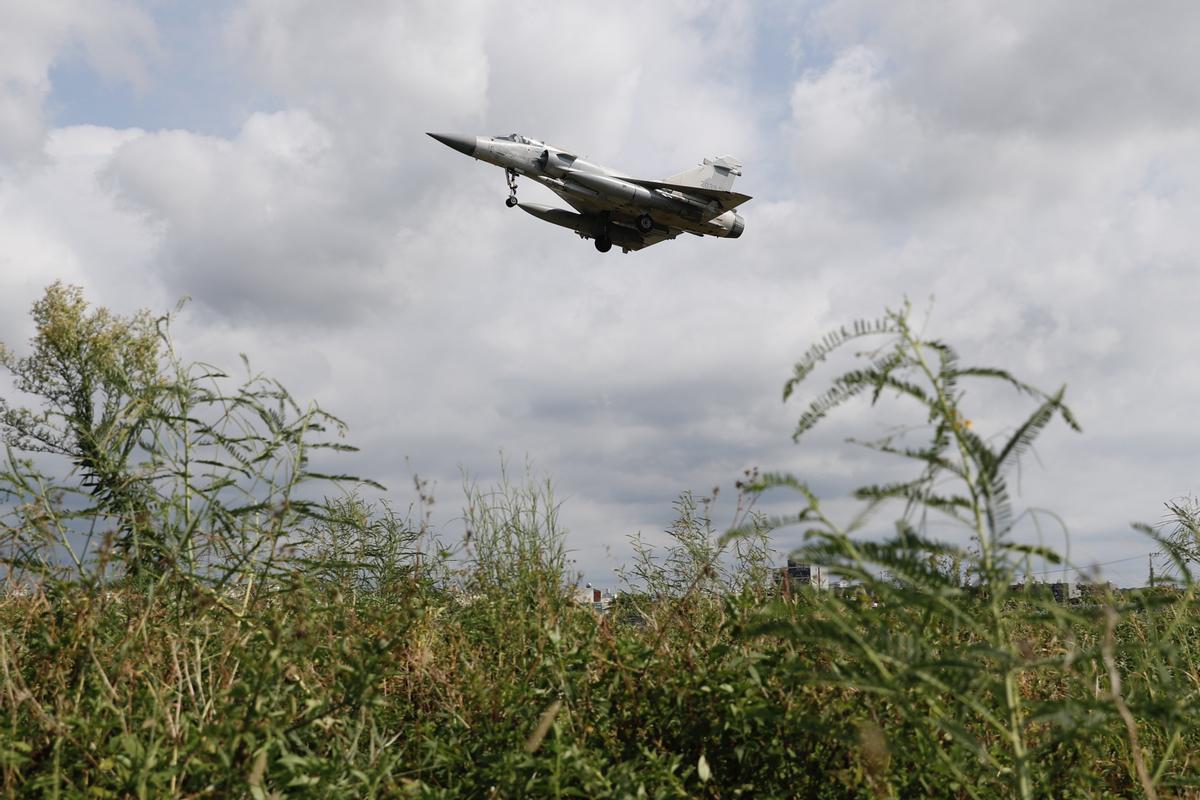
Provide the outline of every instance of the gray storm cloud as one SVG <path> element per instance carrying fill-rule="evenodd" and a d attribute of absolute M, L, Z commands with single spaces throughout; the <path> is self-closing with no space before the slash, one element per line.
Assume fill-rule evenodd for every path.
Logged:
<path fill-rule="evenodd" d="M 675 492 L 730 484 L 746 466 L 796 470 L 836 497 L 893 469 L 842 443 L 883 429 L 888 418 L 854 406 L 804 446 L 789 443 L 799 405 L 782 406 L 778 394 L 795 358 L 827 328 L 911 298 L 920 309 L 934 296 L 929 330 L 957 344 L 968 361 L 1005 367 L 1048 389 L 1065 382 L 1086 434 L 1050 433 L 1022 475 L 1022 501 L 1056 509 L 1072 524 L 1074 556 L 1103 562 L 1146 547 L 1126 533 L 1129 519 L 1156 519 L 1161 502 L 1195 490 L 1194 408 L 1200 389 L 1190 364 L 1200 176 L 1192 41 L 1200 28 L 1190 5 L 1125 10 L 1120 4 L 961 4 L 930 16 L 923 5 L 826 2 L 796 10 L 781 4 L 614 3 L 602 15 L 578 5 L 362 4 L 249 2 L 231 3 L 216 47 L 265 98 L 254 107 L 214 109 L 241 121 L 227 137 L 180 128 L 114 131 L 103 126 L 53 129 L 50 65 L 71 38 L 20 16 L 32 42 L 6 114 L 45 163 L 0 181 L 0 303 L 4 337 L 25 338 L 18 320 L 42 286 L 59 276 L 85 285 L 94 298 L 124 310 L 194 298 L 181 320 L 181 343 L 197 356 L 232 365 L 238 352 L 350 421 L 359 471 L 400 489 L 414 469 L 438 481 L 444 507 L 454 507 L 460 471 L 494 476 L 501 448 L 517 463 L 527 454 L 558 481 L 581 565 L 622 558 L 626 534 L 665 528 Z M 569 234 L 503 208 L 503 177 L 424 138 L 425 129 L 491 134 L 519 130 L 652 178 L 729 151 L 745 162 L 747 233 L 736 242 L 678 240 L 629 257 L 601 257 Z M 1007 396 L 978 396 L 979 424 L 999 427 L 1020 413 Z M 105 34 L 127 62 L 152 34 L 130 21 Z M 147 21 L 169 9 L 118 6 Z M 527 200 L 554 202 L 523 185 Z"/>

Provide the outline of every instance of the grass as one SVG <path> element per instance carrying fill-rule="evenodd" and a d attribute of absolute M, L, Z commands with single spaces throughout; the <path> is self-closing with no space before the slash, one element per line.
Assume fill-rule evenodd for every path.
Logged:
<path fill-rule="evenodd" d="M 522 597 L 506 591 L 465 595 L 414 582 L 351 596 L 306 578 L 241 607 L 204 590 L 160 584 L 156 591 L 77 590 L 7 597 L 0 606 L 0 773 L 5 793 L 16 796 L 416 796 L 1005 797 L 1014 790 L 1012 751 L 999 715 L 1005 704 L 995 675 L 1010 656 L 991 650 L 976 623 L 988 613 L 982 598 L 960 598 L 960 618 L 933 618 L 898 592 L 881 606 L 862 596 L 800 593 L 788 600 L 754 601 L 740 596 L 662 599 L 650 625 L 602 618 L 557 593 Z M 1186 796 L 1196 776 L 1197 613 L 1189 592 L 1113 598 L 1114 605 L 1064 610 L 1062 620 L 1011 604 L 1031 785 L 1037 796 L 1123 797 L 1142 794 L 1138 759 L 1161 796 Z"/>
<path fill-rule="evenodd" d="M 1199 797 L 1200 604 L 1190 570 L 1197 537 L 1193 514 L 1183 513 L 1159 544 L 1174 561 L 1173 579 L 1149 590 L 1101 590 L 1075 606 L 1011 587 L 1032 558 L 1058 558 L 1013 542 L 1014 514 L 1003 473 L 1054 418 L 1074 425 L 1060 392 L 1044 394 L 1000 371 L 961 368 L 951 347 L 913 334 L 905 311 L 834 333 L 803 357 L 789 393 L 844 342 L 882 336 L 862 367 L 841 375 L 807 407 L 798 436 L 856 395 L 918 403 L 928 422 L 915 442 L 893 436 L 870 447 L 917 464 L 914 480 L 859 490 L 864 513 L 844 525 L 826 515 L 817 496 L 794 475 L 746 473 L 729 530 L 712 522 L 714 499 L 683 494 L 665 550 L 635 540 L 624 593 L 605 617 L 574 601 L 559 507 L 549 484 L 523 477 L 465 491 L 466 542 L 451 548 L 431 537 L 424 506 L 404 515 L 337 489 L 358 482 L 314 469 L 312 452 L 349 449 L 327 435 L 337 420 L 255 374 L 237 382 L 213 367 L 180 367 L 162 326 L 96 315 L 62 287 L 40 307 L 39 350 L 63 370 L 58 380 L 3 351 L 6 367 L 27 371 L 26 392 L 49 402 L 27 411 L 3 405 L 9 443 L 49 442 L 72 461 L 58 478 L 13 450 L 0 476 L 0 547 L 6 583 L 0 599 L 0 788 L 14 797 L 1006 797 Z M 772 570 L 771 532 L 789 524 L 802 527 L 806 545 L 795 555 L 855 581 L 852 591 L 780 590 Z M 959 380 L 999 381 L 1034 406 L 1002 435 L 984 438 L 970 424 Z M 770 521 L 753 512 L 753 498 L 766 491 L 795 493 L 797 513 Z M 960 522 L 970 541 L 961 547 L 927 538 L 925 519 L 932 514 Z M 902 508 L 890 540 L 859 535 L 866 518 L 885 506 Z M 122 373 L 122 340 L 132 330 L 137 375 Z M 75 375 L 105 397 L 58 393 Z M 79 347 L 91 335 L 105 347 Z"/>

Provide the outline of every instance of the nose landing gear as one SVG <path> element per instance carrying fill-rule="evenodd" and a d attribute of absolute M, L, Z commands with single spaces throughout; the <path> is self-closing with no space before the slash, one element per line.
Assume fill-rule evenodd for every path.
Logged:
<path fill-rule="evenodd" d="M 519 203 L 516 195 L 517 187 L 517 173 L 511 169 L 506 169 L 505 172 L 507 186 L 509 190 L 509 195 L 505 202 L 506 206 L 510 208 L 514 207 Z"/>

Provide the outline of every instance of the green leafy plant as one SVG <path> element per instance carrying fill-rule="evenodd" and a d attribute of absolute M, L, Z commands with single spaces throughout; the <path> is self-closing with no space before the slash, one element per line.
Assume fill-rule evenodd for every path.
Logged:
<path fill-rule="evenodd" d="M 910 406 L 920 423 L 868 444 L 915 467 L 915 478 L 863 488 L 861 514 L 840 526 L 800 477 L 744 473 L 729 534 L 713 523 L 716 494 L 681 496 L 663 548 L 639 544 L 625 591 L 606 616 L 577 601 L 564 518 L 549 481 L 529 474 L 464 487 L 461 547 L 446 547 L 430 522 L 431 490 L 416 478 L 417 505 L 404 515 L 369 497 L 361 482 L 322 466 L 344 445 L 337 419 L 246 367 L 244 378 L 176 357 L 167 318 L 135 323 L 82 305 L 81 295 L 59 286 L 51 300 L 67 310 L 37 317 L 73 321 L 54 340 L 81 342 L 79 360 L 39 364 L 59 351 L 48 347 L 4 362 L 27 375 L 92 375 L 92 422 L 43 382 L 5 403 L 11 454 L 0 476 L 0 795 L 19 797 L 837 797 L 1188 797 L 1200 786 L 1200 624 L 1187 535 L 1146 529 L 1178 571 L 1145 591 L 1098 585 L 1077 605 L 1012 582 L 1051 552 L 1019 544 L 1022 516 L 1005 486 L 1011 471 L 1055 416 L 1072 422 L 1059 393 L 1044 394 L 997 370 L 961 369 L 952 349 L 910 329 L 907 309 L 835 334 L 806 355 L 788 390 L 802 389 L 822 360 L 851 341 L 881 343 L 807 407 L 799 434 L 852 398 Z M 772 526 L 803 525 L 808 539 L 797 555 L 849 581 L 840 591 L 792 587 L 773 565 Z M 1012 426 L 979 435 L 966 410 L 989 383 L 1031 405 Z M 754 511 L 757 496 L 773 486 L 800 493 L 799 513 L 771 521 Z M 153 359 L 111 358 L 125 340 L 144 342 Z M 950 520 L 967 533 L 950 543 L 935 538 L 935 520 Z M 870 526 L 889 506 L 898 512 L 893 536 Z M 59 449 L 40 452 L 20 431 L 33 431 Z"/>
<path fill-rule="evenodd" d="M 1031 703 L 1022 688 L 1090 657 L 1073 643 L 1073 631 L 1090 629 L 1088 614 L 1057 606 L 1052 598 L 1015 592 L 1019 569 L 1034 557 L 1060 564 L 1056 552 L 1013 542 L 1014 515 L 1007 476 L 1055 416 L 1077 431 L 1078 423 L 1063 402 L 1064 390 L 1044 393 L 1001 369 L 961 365 L 957 352 L 945 342 L 924 337 L 913 328 L 908 306 L 878 319 L 833 331 L 804 355 L 784 389 L 785 400 L 836 350 L 852 342 L 879 339 L 883 343 L 855 355 L 864 363 L 839 375 L 802 413 L 794 437 L 799 440 L 837 407 L 863 395 L 873 404 L 892 398 L 914 404 L 925 422 L 865 443 L 870 449 L 914 463 L 918 473 L 907 481 L 863 486 L 854 495 L 867 504 L 857 519 L 843 527 L 826 515 L 817 496 L 798 477 L 766 474 L 754 488 L 788 487 L 802 495 L 802 511 L 775 523 L 803 525 L 808 543 L 797 556 L 824 566 L 855 586 L 851 592 L 822 594 L 801 614 L 791 609 L 769 616 L 758 630 L 822 644 L 830 654 L 829 671 L 816 682 L 874 696 L 895 725 L 916 734 L 910 742 L 929 765 L 940 765 L 926 791 L 939 781 L 968 796 L 990 796 L 998 792 L 1029 798 L 1045 791 L 1050 769 L 1039 774 L 1038 766 L 1073 726 L 1048 724 L 1066 707 Z M 967 381 L 986 381 L 1006 386 L 1033 401 L 1033 410 L 1000 436 L 984 436 L 976 432 L 967 409 Z M 902 503 L 894 538 L 874 542 L 854 537 L 880 505 L 890 500 Z M 931 515 L 953 521 L 971 532 L 971 549 L 934 540 L 926 533 Z M 1134 728 L 1128 732 L 1142 787 L 1153 793 Z M 1125 714 L 1118 684 L 1114 684 L 1105 712 Z M 990 786 L 969 763 L 988 764 L 998 785 Z M 1042 654 L 1030 642 L 1057 641 L 1060 646 Z M 1093 664 L 1101 675 L 1112 666 Z"/>
<path fill-rule="evenodd" d="M 154 412 L 152 399 L 159 393 L 161 341 L 154 320 L 146 311 L 125 319 L 104 309 L 90 309 L 79 288 L 54 283 L 31 309 L 36 330 L 30 355 L 21 358 L 0 344 L 0 363 L 12 374 L 16 389 L 40 400 L 40 408 L 32 409 L 13 405 L 0 397 L 0 431 L 7 446 L 24 451 L 44 453 L 70 458 L 96 505 L 96 509 L 119 520 L 118 548 L 137 552 L 140 542 L 152 539 L 146 482 L 133 474 L 132 462 L 140 437 Z M 134 558 L 130 563 L 139 568 L 144 559 Z"/>
<path fill-rule="evenodd" d="M 363 485 L 357 477 L 321 472 L 312 467 L 313 453 L 356 449 L 325 434 L 345 432 L 341 421 L 313 404 L 303 409 L 280 383 L 246 369 L 246 378 L 232 386 L 229 374 L 207 364 L 186 364 L 177 357 L 169 334 L 170 317 L 153 319 L 146 311 L 125 319 L 103 309 L 90 309 L 77 288 L 54 284 L 33 308 L 35 333 L 31 355 L 19 358 L 6 348 L 0 351 L 0 362 L 14 375 L 16 387 L 39 404 L 34 409 L 0 400 L 0 428 L 10 449 L 7 469 L 0 471 L 0 499 L 8 499 L 14 517 L 0 530 L 9 540 L 9 575 L 28 569 L 43 578 L 60 573 L 60 551 L 68 552 L 75 575 L 102 578 L 112 564 L 133 579 L 180 573 L 221 586 L 233 582 L 250 588 L 255 574 L 270 574 L 295 554 L 300 522 L 328 517 L 329 504 L 300 487 L 317 482 Z M 74 466 L 70 480 L 49 481 L 30 459 L 15 456 L 14 449 L 66 458 Z"/>

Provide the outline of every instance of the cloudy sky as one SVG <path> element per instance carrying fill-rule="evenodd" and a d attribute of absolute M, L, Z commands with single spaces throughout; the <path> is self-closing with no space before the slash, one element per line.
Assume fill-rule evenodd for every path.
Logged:
<path fill-rule="evenodd" d="M 225 0 L 193 5 L 131 0 L 0 0 L 0 342 L 29 339 L 28 307 L 55 278 L 82 285 L 92 300 L 124 312 L 168 309 L 190 296 L 176 333 L 186 356 L 235 366 L 238 353 L 346 420 L 361 451 L 343 466 L 386 483 L 405 506 L 413 471 L 436 481 L 439 525 L 453 539 L 463 470 L 487 482 L 504 454 L 554 478 L 577 562 L 591 579 L 608 583 L 636 530 L 656 539 L 679 492 L 724 487 L 716 518 L 728 520 L 733 482 L 746 467 L 794 471 L 834 501 L 892 466 L 842 441 L 886 430 L 899 411 L 850 407 L 798 446 L 789 438 L 802 404 L 779 399 L 794 360 L 826 329 L 913 299 L 931 333 L 956 344 L 967 361 L 1003 367 L 1048 390 L 1064 384 L 1085 433 L 1050 429 L 1021 473 L 1021 505 L 1054 509 L 1069 525 L 1071 557 L 1127 584 L 1144 580 L 1146 544 L 1127 523 L 1160 520 L 1164 502 L 1198 492 L 1200 377 L 1194 367 L 1200 233 L 1200 5 L 1190 2 L 859 2 L 634 2 L 542 4 L 428 0 Z M 569 232 L 505 208 L 503 174 L 425 138 L 425 130 L 491 135 L 520 131 L 645 177 L 665 176 L 726 152 L 743 160 L 746 232 L 739 241 L 685 238 L 634 254 L 601 254 Z M 1029 410 L 1019 399 L 991 391 L 976 397 L 979 429 L 991 434 Z M 525 182 L 522 199 L 555 203 L 550 192 Z M 775 543 L 787 550 L 799 535 L 783 531 Z"/>

